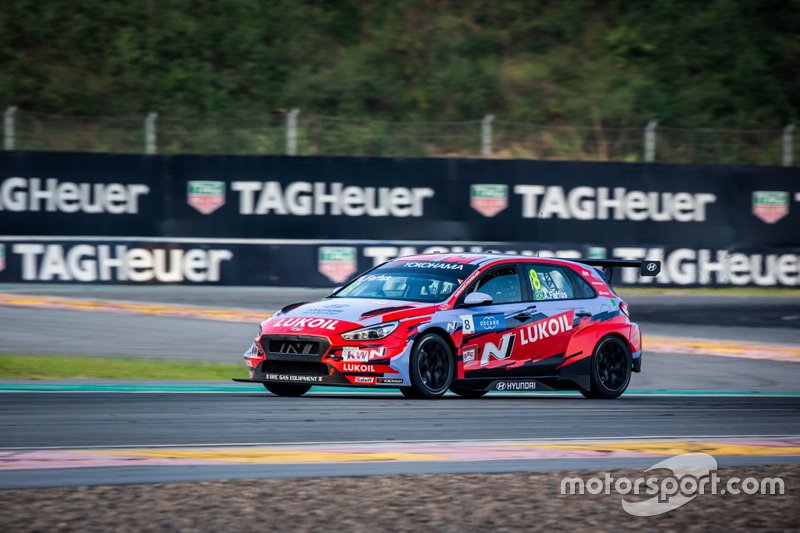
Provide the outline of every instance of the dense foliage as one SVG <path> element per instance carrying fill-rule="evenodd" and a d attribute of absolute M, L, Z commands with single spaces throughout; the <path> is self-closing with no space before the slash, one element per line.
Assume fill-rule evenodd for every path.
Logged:
<path fill-rule="evenodd" d="M 315 114 L 408 121 L 476 119 L 489 111 L 505 120 L 553 124 L 641 125 L 652 117 L 662 123 L 690 127 L 779 128 L 800 116 L 800 1 L 758 0 L 546 1 L 461 0 L 457 1 L 295 0 L 1 0 L 0 5 L 0 106 L 15 104 L 23 109 L 69 115 L 142 115 L 153 109 L 165 116 L 205 117 L 262 115 L 296 106 Z"/>

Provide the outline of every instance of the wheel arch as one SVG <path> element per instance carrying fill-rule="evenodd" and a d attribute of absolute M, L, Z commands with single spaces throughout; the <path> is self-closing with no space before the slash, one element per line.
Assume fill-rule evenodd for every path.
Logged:
<path fill-rule="evenodd" d="M 419 339 L 430 333 L 436 334 L 444 339 L 451 351 L 451 354 L 454 359 L 454 362 L 456 362 L 458 352 L 454 342 L 453 341 L 451 336 L 442 328 L 438 326 L 432 326 L 421 331 L 415 342 Z"/>

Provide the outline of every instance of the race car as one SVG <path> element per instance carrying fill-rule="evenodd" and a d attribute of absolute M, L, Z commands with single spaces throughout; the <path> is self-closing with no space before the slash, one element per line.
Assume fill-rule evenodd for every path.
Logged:
<path fill-rule="evenodd" d="M 586 398 L 609 399 L 618 397 L 627 389 L 632 373 L 642 371 L 642 346 L 639 326 L 630 320 L 628 306 L 610 286 L 615 267 L 638 267 L 642 276 L 656 276 L 660 270 L 660 262 L 605 259 L 570 260 L 487 253 L 477 254 L 448 254 L 402 256 L 370 269 L 320 301 L 287 305 L 263 322 L 251 346 L 243 355 L 251 377 L 234 381 L 262 383 L 272 394 L 299 397 L 315 385 L 357 387 L 394 387 L 410 398 L 439 398 L 449 390 L 462 397 L 477 398 L 491 391 L 579 390 Z"/>

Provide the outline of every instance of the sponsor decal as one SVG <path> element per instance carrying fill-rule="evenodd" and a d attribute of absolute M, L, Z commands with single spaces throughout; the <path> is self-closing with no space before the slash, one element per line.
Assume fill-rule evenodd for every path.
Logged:
<path fill-rule="evenodd" d="M 342 372 L 353 372 L 372 373 L 376 372 L 374 365 L 361 364 L 349 363 L 344 363 L 342 366 Z"/>
<path fill-rule="evenodd" d="M 21 256 L 22 268 L 22 279 L 28 281 L 75 281 L 86 282 L 109 281 L 146 282 L 220 282 L 222 263 L 233 259 L 233 252 L 223 249 L 192 249 L 130 248 L 124 245 L 91 245 L 87 244 L 67 245 L 31 243 L 13 244 L 12 253 Z"/>
<path fill-rule="evenodd" d="M 451 270 L 463 270 L 464 267 L 463 264 L 454 263 L 438 262 L 426 262 L 410 261 L 403 264 L 402 266 L 406 268 L 438 269 Z"/>
<path fill-rule="evenodd" d="M 537 390 L 538 383 L 535 381 L 500 381 L 496 383 L 494 388 L 499 391 L 526 391 Z"/>
<path fill-rule="evenodd" d="M 485 217 L 493 217 L 505 209 L 508 204 L 508 186 L 499 184 L 471 184 L 470 206 Z"/>
<path fill-rule="evenodd" d="M 322 382 L 322 376 L 314 376 L 294 375 L 284 374 L 268 373 L 264 375 L 266 380 L 281 381 L 300 382 L 313 383 L 317 383 Z"/>
<path fill-rule="evenodd" d="M 464 346 L 462 349 L 462 354 L 464 364 L 468 363 L 473 362 L 476 358 L 478 350 L 478 346 L 473 344 L 473 345 Z"/>
<path fill-rule="evenodd" d="M 781 191 L 754 191 L 752 197 L 752 213 L 757 217 L 766 223 L 773 224 L 784 217 L 789 214 L 789 193 Z"/>
<path fill-rule="evenodd" d="M 60 182 L 54 178 L 43 179 L 37 178 L 10 177 L 0 183 L 0 211 L 25 212 L 34 212 L 45 211 L 50 212 L 100 214 L 104 213 L 115 214 L 138 214 L 140 196 L 147 195 L 150 190 L 148 186 L 141 184 Z"/>
<path fill-rule="evenodd" d="M 403 384 L 404 380 L 401 378 L 384 378 L 380 377 L 376 379 L 377 383 L 388 384 Z"/>
<path fill-rule="evenodd" d="M 496 314 L 480 315 L 459 315 L 462 322 L 462 326 L 464 334 L 468 334 L 505 329 L 505 316 L 501 313 Z"/>
<path fill-rule="evenodd" d="M 189 181 L 187 188 L 187 203 L 201 213 L 205 215 L 211 214 L 225 204 L 225 183 L 220 181 Z"/>
<path fill-rule="evenodd" d="M 375 377 L 356 376 L 354 380 L 354 383 L 367 384 L 374 384 L 375 382 Z"/>
<path fill-rule="evenodd" d="M 489 363 L 492 357 L 498 360 L 503 360 L 509 358 L 512 354 L 515 338 L 514 334 L 509 333 L 502 336 L 500 347 L 490 341 L 485 343 L 481 359 L 480 366 L 487 366 Z"/>
<path fill-rule="evenodd" d="M 682 222 L 702 222 L 706 220 L 707 205 L 716 203 L 717 197 L 710 193 L 630 191 L 623 187 L 592 187 L 586 186 L 576 187 L 567 191 L 562 186 L 516 185 L 513 192 L 522 196 L 522 218 L 551 218 L 585 220 L 621 220 L 665 222 L 669 221 Z"/>
<path fill-rule="evenodd" d="M 357 272 L 357 263 L 356 248 L 352 247 L 320 247 L 318 250 L 318 271 L 324 275 L 334 283 L 343 283 Z"/>
<path fill-rule="evenodd" d="M 0 272 L 2 272 L 5 268 L 6 263 L 5 258 L 5 245 L 2 243 L 0 243 Z"/>
<path fill-rule="evenodd" d="M 300 331 L 307 327 L 316 329 L 335 330 L 339 320 L 318 318 L 282 318 L 273 323 L 273 327 L 286 327 L 293 331 Z"/>
<path fill-rule="evenodd" d="M 238 196 L 238 210 L 241 215 L 285 215 L 302 216 L 321 215 L 363 217 L 424 217 L 424 200 L 434 196 L 434 189 L 426 187 L 415 188 L 403 187 L 370 187 L 346 186 L 340 182 L 292 182 L 285 185 L 276 181 L 233 181 L 230 189 Z"/>
<path fill-rule="evenodd" d="M 299 314 L 308 315 L 327 315 L 331 316 L 340 314 L 346 310 L 350 306 L 347 304 L 330 304 L 320 307 L 315 307 L 304 310 Z"/>
<path fill-rule="evenodd" d="M 446 326 L 446 330 L 449 334 L 450 333 L 454 332 L 458 327 L 458 321 L 451 321 L 453 322 L 448 322 Z"/>
<path fill-rule="evenodd" d="M 521 346 L 531 343 L 563 333 L 572 329 L 572 320 L 568 317 L 573 311 L 569 311 L 534 323 L 519 329 Z"/>
<path fill-rule="evenodd" d="M 380 359 L 385 357 L 385 347 L 375 348 L 344 347 L 342 351 L 342 357 L 343 361 L 358 362 L 365 362 L 371 359 Z"/>

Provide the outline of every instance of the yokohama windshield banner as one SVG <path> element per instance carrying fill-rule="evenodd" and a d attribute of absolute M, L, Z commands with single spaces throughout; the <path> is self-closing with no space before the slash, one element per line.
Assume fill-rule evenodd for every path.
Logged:
<path fill-rule="evenodd" d="M 249 156 L 156 156 L 19 152 L 0 152 L 0 235 L 76 235 L 253 239 L 341 239 L 535 242 L 550 243 L 576 242 L 602 246 L 637 246 L 655 243 L 663 246 L 726 249 L 732 247 L 800 247 L 800 168 L 608 163 L 513 160 Z"/>
<path fill-rule="evenodd" d="M 597 247 L 588 245 L 485 242 L 337 241 L 317 242 L 282 240 L 187 239 L 61 238 L 22 236 L 18 237 L 0 237 L 0 282 L 165 284 L 169 283 L 313 287 L 332 287 L 341 285 L 364 271 L 399 255 L 435 252 L 480 252 L 490 250 L 513 253 L 570 258 L 588 257 L 597 258 L 647 259 L 662 261 L 662 272 L 655 278 L 640 278 L 637 269 L 619 269 L 614 278 L 616 285 L 800 287 L 800 247 L 790 249 L 748 248 L 636 246 Z"/>

